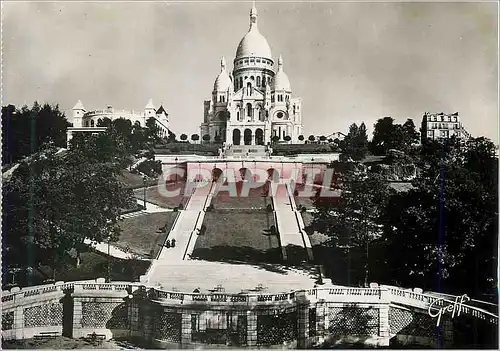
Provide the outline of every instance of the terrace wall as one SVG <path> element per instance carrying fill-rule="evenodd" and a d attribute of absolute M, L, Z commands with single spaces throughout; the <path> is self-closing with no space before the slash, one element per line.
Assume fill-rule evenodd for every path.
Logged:
<path fill-rule="evenodd" d="M 222 344 L 237 347 L 261 347 L 279 346 L 309 348 L 327 341 L 331 344 L 361 342 L 365 344 L 388 346 L 391 338 L 401 343 L 408 343 L 435 347 L 438 339 L 441 347 L 451 346 L 454 338 L 454 321 L 446 316 L 441 321 L 440 332 L 436 332 L 436 320 L 427 315 L 427 307 L 432 303 L 439 307 L 447 306 L 449 301 L 441 301 L 438 297 L 414 291 L 382 286 L 370 288 L 346 288 L 312 289 L 279 294 L 228 294 L 221 292 L 205 294 L 170 292 L 134 283 L 104 283 L 102 279 L 90 282 L 57 283 L 53 285 L 16 289 L 2 293 L 2 336 L 4 340 L 32 338 L 42 332 L 51 331 L 74 338 L 83 337 L 95 332 L 109 338 L 139 338 L 150 347 L 192 348 L 197 346 Z M 462 316 L 484 321 L 496 329 L 498 318 L 494 314 L 469 306 L 463 309 Z"/>

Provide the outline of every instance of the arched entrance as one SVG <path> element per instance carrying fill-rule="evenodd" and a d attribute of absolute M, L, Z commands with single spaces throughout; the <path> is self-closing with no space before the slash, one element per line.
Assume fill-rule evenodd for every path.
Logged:
<path fill-rule="evenodd" d="M 258 128 L 255 132 L 255 141 L 256 145 L 264 145 L 264 133 L 262 129 Z"/>
<path fill-rule="evenodd" d="M 239 171 L 240 175 L 242 180 L 252 180 L 252 175 L 251 171 L 247 168 L 241 168 Z"/>
<path fill-rule="evenodd" d="M 271 168 L 267 170 L 268 178 L 268 180 L 273 181 L 271 182 L 278 183 L 279 181 L 279 172 L 275 169 L 273 168 Z"/>
<path fill-rule="evenodd" d="M 234 129 L 233 132 L 233 145 L 240 145 L 241 137 L 241 133 L 239 129 Z"/>
<path fill-rule="evenodd" d="M 247 145 L 251 145 L 252 143 L 252 131 L 249 129 L 245 129 L 244 134 L 244 144 Z"/>
<path fill-rule="evenodd" d="M 213 182 L 217 182 L 221 176 L 222 176 L 223 172 L 222 170 L 218 168 L 214 168 L 212 172 L 212 180 Z"/>

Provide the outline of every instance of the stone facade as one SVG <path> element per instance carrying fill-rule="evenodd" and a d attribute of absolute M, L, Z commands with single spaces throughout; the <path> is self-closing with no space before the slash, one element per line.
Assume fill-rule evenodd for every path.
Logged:
<path fill-rule="evenodd" d="M 210 135 L 211 140 L 223 142 L 227 145 L 267 145 L 273 136 L 277 136 L 282 140 L 289 136 L 292 142 L 297 142 L 302 130 L 301 99 L 293 97 L 288 77 L 284 71 L 283 57 L 279 57 L 277 71 L 267 40 L 260 33 L 257 26 L 257 11 L 254 5 L 250 13 L 250 27 L 248 32 L 239 43 L 234 61 L 232 75 L 227 72 L 225 59 L 222 57 L 220 72 L 215 81 L 211 99 L 204 102 L 204 120 L 201 126 L 201 135 Z"/>
<path fill-rule="evenodd" d="M 452 137 L 466 140 L 471 137 L 461 122 L 458 112 L 452 114 L 436 113 L 432 114 L 426 112 L 422 118 L 421 131 L 421 137 L 423 143 L 426 140 L 445 140 Z"/>

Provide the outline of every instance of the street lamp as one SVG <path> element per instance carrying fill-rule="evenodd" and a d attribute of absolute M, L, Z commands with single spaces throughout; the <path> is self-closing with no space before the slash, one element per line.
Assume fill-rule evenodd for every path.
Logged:
<path fill-rule="evenodd" d="M 143 195 L 144 209 L 146 209 L 146 175 L 144 175 L 143 178 Z"/>
<path fill-rule="evenodd" d="M 107 277 L 106 282 L 109 283 L 111 279 L 110 268 L 111 263 L 110 252 L 110 237 L 108 237 L 108 244 L 107 242 L 108 249 L 107 256 L 108 260 L 107 265 Z"/>

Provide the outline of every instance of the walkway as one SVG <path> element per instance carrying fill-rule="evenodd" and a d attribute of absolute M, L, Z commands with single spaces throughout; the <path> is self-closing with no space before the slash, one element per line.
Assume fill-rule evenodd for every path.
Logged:
<path fill-rule="evenodd" d="M 170 266 L 173 264 L 178 264 L 188 259 L 194 248 L 197 236 L 201 228 L 205 212 L 206 207 L 210 204 L 214 188 L 211 183 L 208 187 L 201 184 L 194 191 L 189 199 L 185 210 L 180 211 L 168 236 L 169 240 L 175 239 L 175 247 L 167 248 L 163 247 L 157 259 L 152 261 L 151 267 L 146 274 L 148 281 L 154 281 L 159 278 L 156 276 L 161 273 L 161 267 Z"/>
<path fill-rule="evenodd" d="M 198 287 L 205 291 L 211 289 L 220 284 L 229 293 L 239 293 L 243 290 L 251 290 L 261 285 L 265 288 L 264 292 L 275 293 L 288 292 L 299 289 L 312 289 L 317 279 L 317 270 L 310 271 L 312 272 L 283 268 L 277 265 L 268 265 L 236 264 L 220 262 L 214 262 L 199 260 L 187 260 L 180 263 L 167 263 L 159 262 L 154 273 L 150 275 L 147 284 L 154 285 L 159 285 L 166 290 L 178 289 L 179 291 L 190 292 Z M 330 281 L 324 280 L 325 284 L 320 287 L 333 287 Z"/>
<path fill-rule="evenodd" d="M 109 246 L 109 255 L 116 258 L 123 259 L 136 259 L 145 261 L 149 261 L 149 259 L 145 258 L 141 258 L 129 252 L 125 252 L 125 251 L 111 244 Z M 84 243 L 91 246 L 96 250 L 102 253 L 107 254 L 108 254 L 108 244 L 106 243 L 100 243 L 94 244 L 88 239 L 84 239 Z"/>
<path fill-rule="evenodd" d="M 308 237 L 303 228 L 304 226 L 300 214 L 296 209 L 296 205 L 288 185 L 279 185 L 271 182 L 271 191 L 279 236 L 285 260 L 291 255 L 290 248 L 287 249 L 287 246 L 292 246 L 304 248 L 304 257 L 299 251 L 300 259 L 312 259 L 312 248 Z"/>

